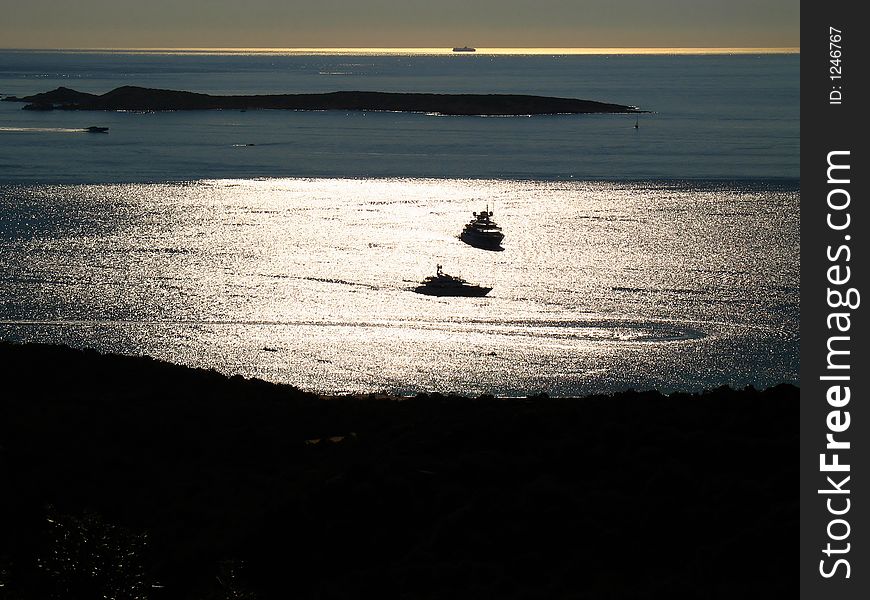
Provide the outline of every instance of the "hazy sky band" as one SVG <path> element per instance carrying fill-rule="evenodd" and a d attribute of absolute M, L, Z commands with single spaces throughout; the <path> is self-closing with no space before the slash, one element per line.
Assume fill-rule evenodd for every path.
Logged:
<path fill-rule="evenodd" d="M 629 47 L 704 48 L 799 48 L 799 0 L 434 0 L 322 0 L 303 2 L 280 0 L 70 0 L 62 3 L 55 0 L 0 0 L 0 45 L 7 48 L 352 48 L 435 48 L 463 45 L 496 48 L 625 48 Z"/>
<path fill-rule="evenodd" d="M 272 55 L 276 56 L 303 55 L 451 55 L 462 56 L 446 48 L 93 48 L 37 49 L 15 48 L 0 49 L 9 52 L 40 53 L 150 55 L 195 55 L 199 56 L 244 55 Z M 643 48 L 627 47 L 629 48 L 476 48 L 475 55 L 722 55 L 745 54 L 799 54 L 801 48 Z"/>

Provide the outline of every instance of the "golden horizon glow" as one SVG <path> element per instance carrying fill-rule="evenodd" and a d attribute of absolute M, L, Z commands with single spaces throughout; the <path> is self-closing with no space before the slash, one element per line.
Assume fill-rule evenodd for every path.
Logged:
<path fill-rule="evenodd" d="M 584 48 L 560 47 L 478 47 L 475 52 L 453 52 L 453 48 L 421 47 L 370 48 L 366 47 L 302 47 L 298 48 L 242 47 L 213 48 L 207 47 L 141 47 L 137 48 L 5 48 L 4 51 L 41 52 L 66 52 L 136 54 L 191 54 L 214 55 L 248 54 L 281 55 L 331 54 L 390 55 L 574 55 L 718 55 L 741 54 L 800 54 L 800 47 L 588 47 Z"/>

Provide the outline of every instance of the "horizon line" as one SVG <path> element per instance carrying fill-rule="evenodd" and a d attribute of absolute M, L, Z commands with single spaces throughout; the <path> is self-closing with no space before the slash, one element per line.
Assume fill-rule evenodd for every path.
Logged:
<path fill-rule="evenodd" d="M 563 55 L 567 54 L 584 55 L 623 54 L 664 55 L 768 54 L 800 54 L 800 47 L 670 47 L 664 46 L 566 47 L 477 47 L 474 53 L 468 52 L 455 53 L 451 47 L 360 47 L 137 47 L 101 47 L 79 48 L 74 47 L 54 48 L 0 48 L 0 51 L 43 52 L 70 52 L 93 53 L 102 52 L 124 54 L 396 54 L 495 55 L 519 54 L 540 55 Z"/>

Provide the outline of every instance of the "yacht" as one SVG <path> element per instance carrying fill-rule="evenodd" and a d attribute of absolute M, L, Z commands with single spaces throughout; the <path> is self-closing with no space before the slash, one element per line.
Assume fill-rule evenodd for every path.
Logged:
<path fill-rule="evenodd" d="M 434 296 L 457 296 L 480 297 L 485 296 L 490 292 L 492 288 L 472 284 L 459 277 L 452 276 L 443 272 L 440 264 L 436 266 L 436 275 L 427 277 L 419 286 L 413 289 L 417 293 Z"/>
<path fill-rule="evenodd" d="M 504 235 L 492 219 L 493 212 L 488 210 L 488 205 L 485 211 L 473 212 L 473 218 L 464 228 L 459 237 L 462 241 L 472 246 L 482 249 L 500 251 L 504 249 L 501 245 Z"/>
<path fill-rule="evenodd" d="M 461 47 L 455 47 L 451 50 L 454 52 L 476 52 L 476 48 L 465 46 Z"/>
<path fill-rule="evenodd" d="M 108 127 L 92 126 L 85 128 L 85 132 L 92 133 L 108 133 L 109 129 Z"/>

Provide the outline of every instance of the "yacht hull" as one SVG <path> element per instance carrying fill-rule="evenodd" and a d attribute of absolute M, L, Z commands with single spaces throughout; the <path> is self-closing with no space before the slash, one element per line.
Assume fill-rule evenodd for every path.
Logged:
<path fill-rule="evenodd" d="M 493 289 L 489 287 L 471 286 L 466 286 L 454 288 L 441 288 L 425 286 L 419 286 L 413 290 L 420 294 L 432 296 L 449 297 L 482 297 L 487 295 Z"/>
<path fill-rule="evenodd" d="M 491 236 L 483 235 L 477 232 L 471 231 L 464 231 L 459 237 L 460 240 L 469 245 L 479 249 L 494 251 L 502 251 L 505 249 L 501 246 L 501 242 L 504 236 Z"/>

